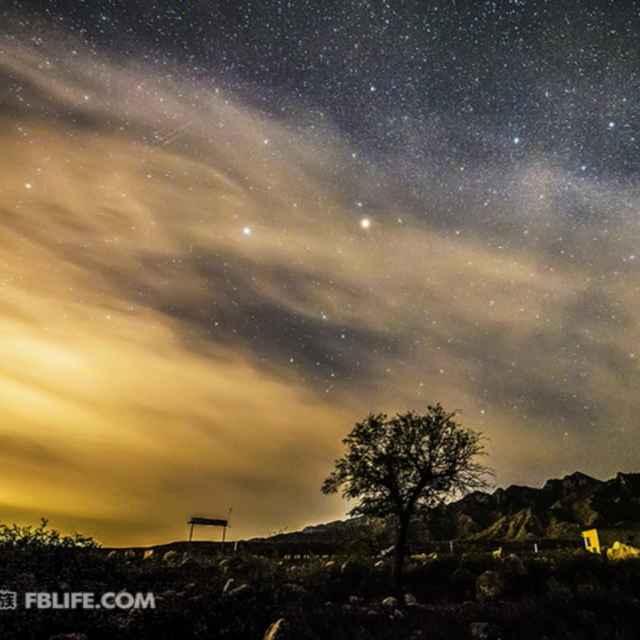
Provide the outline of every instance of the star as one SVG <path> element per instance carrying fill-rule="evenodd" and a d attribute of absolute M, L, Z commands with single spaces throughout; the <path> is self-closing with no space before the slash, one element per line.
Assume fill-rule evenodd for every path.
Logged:
<path fill-rule="evenodd" d="M 251 236 L 253 232 L 251 228 L 252 227 L 246 226 L 242 229 L 243 236 L 244 235 L 248 237 Z"/>
<path fill-rule="evenodd" d="M 365 230 L 366 230 L 370 229 L 371 225 L 371 221 L 370 219 L 365 217 L 360 220 L 360 227 Z"/>

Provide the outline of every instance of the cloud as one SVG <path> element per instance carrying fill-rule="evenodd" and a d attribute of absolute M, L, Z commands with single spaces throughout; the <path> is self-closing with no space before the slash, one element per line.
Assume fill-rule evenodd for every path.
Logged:
<path fill-rule="evenodd" d="M 638 194 L 628 187 L 573 179 L 544 158 L 506 172 L 493 166 L 468 167 L 464 181 L 455 173 L 430 182 L 426 166 L 418 195 L 404 190 L 397 176 L 372 166 L 371 175 L 350 166 L 351 149 L 329 122 L 320 136 L 302 121 L 275 121 L 222 91 L 92 54 L 4 45 L 1 71 L 10 82 L 0 111 L 3 185 L 0 195 L 0 357 L 4 480 L 0 498 L 6 517 L 54 516 L 65 528 L 81 528 L 108 543 L 158 542 L 183 535 L 185 518 L 192 512 L 224 513 L 233 505 L 235 536 L 255 535 L 340 515 L 344 506 L 318 492 L 350 424 L 370 410 L 402 410 L 439 400 L 460 411 L 463 423 L 487 431 L 499 481 L 536 482 L 575 466 L 611 474 L 637 439 L 636 400 L 629 391 L 638 381 L 636 358 L 638 302 L 633 280 Z M 488 183 L 505 188 L 505 198 L 485 195 Z M 358 224 L 364 214 L 373 221 L 369 230 Z"/>

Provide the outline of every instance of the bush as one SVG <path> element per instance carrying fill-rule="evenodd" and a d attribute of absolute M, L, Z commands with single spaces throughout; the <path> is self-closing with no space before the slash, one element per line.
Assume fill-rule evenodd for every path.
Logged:
<path fill-rule="evenodd" d="M 0 524 L 0 547 L 23 548 L 94 548 L 98 548 L 99 544 L 91 538 L 77 533 L 71 536 L 63 535 L 57 530 L 48 528 L 48 519 L 42 518 L 39 526 L 28 525 L 22 526 L 15 524 L 10 525 Z"/>

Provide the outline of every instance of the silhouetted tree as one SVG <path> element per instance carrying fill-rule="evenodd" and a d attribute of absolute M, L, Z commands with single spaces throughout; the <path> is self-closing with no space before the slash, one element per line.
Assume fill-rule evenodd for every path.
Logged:
<path fill-rule="evenodd" d="M 344 455 L 335 461 L 335 469 L 324 482 L 322 488 L 323 493 L 330 494 L 341 490 L 343 497 L 357 502 L 349 514 L 379 517 L 395 520 L 396 530 L 393 570 L 395 588 L 400 586 L 410 524 L 414 515 L 421 511 L 432 509 L 447 499 L 474 489 L 485 488 L 492 471 L 475 460 L 485 454 L 482 434 L 463 427 L 454 420 L 455 413 L 447 413 L 439 403 L 421 415 L 412 411 L 389 418 L 386 414 L 370 414 L 364 421 L 356 423 L 352 431 L 343 441 L 346 448 Z"/>

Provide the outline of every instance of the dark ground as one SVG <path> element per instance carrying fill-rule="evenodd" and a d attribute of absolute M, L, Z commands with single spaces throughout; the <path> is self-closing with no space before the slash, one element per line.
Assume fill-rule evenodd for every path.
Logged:
<path fill-rule="evenodd" d="M 383 601 L 391 595 L 388 565 L 376 566 L 377 558 L 359 556 L 326 558 L 267 558 L 245 553 L 221 553 L 212 546 L 196 546 L 192 552 L 160 550 L 145 560 L 140 552 L 25 545 L 0 547 L 0 587 L 20 593 L 31 591 L 64 591 L 104 593 L 109 591 L 152 592 L 157 595 L 155 610 L 30 610 L 0 611 L 0 639 L 62 638 L 87 639 L 193 638 L 260 639 L 275 620 L 285 619 L 274 638 L 391 639 L 511 638 L 593 640 L 637 638 L 640 625 L 640 561 L 611 562 L 579 551 L 556 551 L 497 559 L 484 552 L 440 556 L 436 559 L 409 562 L 405 586 L 398 602 Z M 224 590 L 231 577 L 234 582 Z"/>

